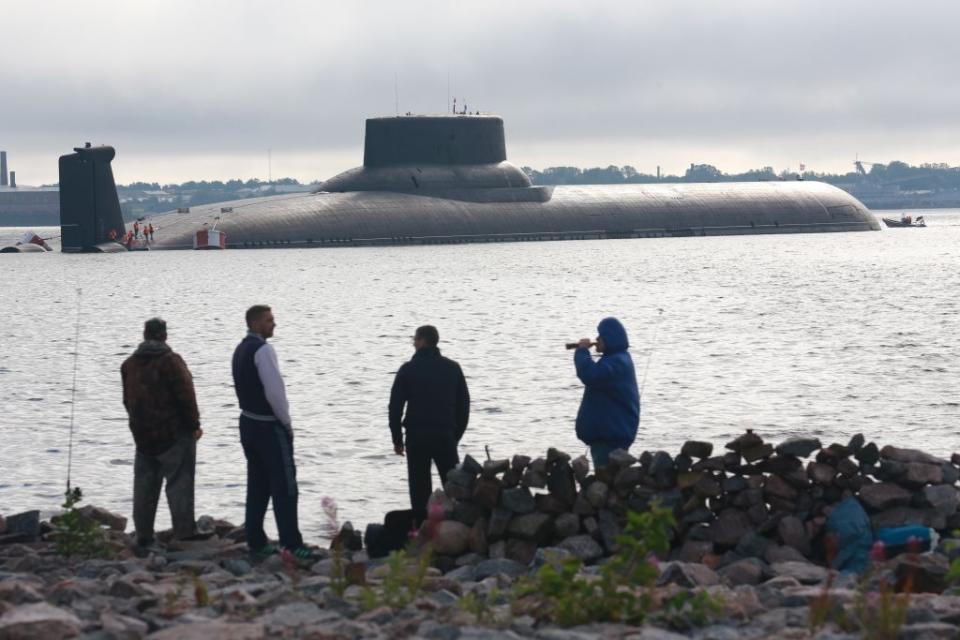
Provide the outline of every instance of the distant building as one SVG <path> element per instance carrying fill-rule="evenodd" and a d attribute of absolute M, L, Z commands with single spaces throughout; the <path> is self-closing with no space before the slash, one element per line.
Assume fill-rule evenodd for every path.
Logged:
<path fill-rule="evenodd" d="M 0 226 L 8 227 L 13 226 L 50 226 L 59 224 L 60 204 L 58 187 L 20 187 L 0 186 Z"/>

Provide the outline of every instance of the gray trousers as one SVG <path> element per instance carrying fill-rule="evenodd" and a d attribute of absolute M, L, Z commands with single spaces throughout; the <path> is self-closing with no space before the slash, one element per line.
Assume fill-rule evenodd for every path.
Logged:
<path fill-rule="evenodd" d="M 166 493 L 172 519 L 174 535 L 180 538 L 187 537 L 195 533 L 194 508 L 194 490 L 196 455 L 196 440 L 192 433 L 181 437 L 166 451 L 158 455 L 148 455 L 137 451 L 134 466 L 134 498 L 133 517 L 138 542 L 144 545 L 154 540 L 154 524 L 162 483 L 166 480 Z"/>

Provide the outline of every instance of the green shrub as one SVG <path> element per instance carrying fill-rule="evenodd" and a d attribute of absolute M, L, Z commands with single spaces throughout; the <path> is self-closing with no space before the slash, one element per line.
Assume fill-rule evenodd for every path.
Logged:
<path fill-rule="evenodd" d="M 65 512 L 52 520 L 53 530 L 51 537 L 55 544 L 56 551 L 60 554 L 69 558 L 74 557 L 84 558 L 103 557 L 111 554 L 104 532 L 98 523 L 84 516 L 76 506 L 82 499 L 82 490 L 78 487 L 65 491 L 65 500 L 62 506 Z"/>

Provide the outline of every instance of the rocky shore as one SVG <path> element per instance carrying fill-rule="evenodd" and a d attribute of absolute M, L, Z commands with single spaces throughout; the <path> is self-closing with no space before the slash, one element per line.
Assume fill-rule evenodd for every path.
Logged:
<path fill-rule="evenodd" d="M 206 516 L 197 520 L 202 539 L 169 542 L 147 552 L 134 547 L 123 517 L 88 505 L 76 511 L 72 522 L 96 523 L 98 557 L 63 557 L 55 541 L 65 522 L 40 522 L 38 511 L 0 517 L 0 639 L 17 638 L 360 638 L 671 638 L 960 638 L 960 595 L 954 595 L 949 566 L 960 552 L 952 550 L 952 532 L 960 527 L 960 454 L 946 460 L 915 450 L 870 444 L 862 437 L 824 447 L 816 438 L 795 438 L 774 446 L 748 431 L 715 454 L 712 443 L 689 441 L 676 456 L 664 451 L 613 454 L 610 467 L 592 474 L 588 461 L 550 449 L 544 457 L 478 461 L 468 456 L 431 500 L 431 520 L 417 533 L 406 555 L 371 559 L 351 526 L 343 525 L 332 546 L 308 564 L 280 554 L 256 561 L 247 556 L 242 527 Z M 655 572 L 649 584 L 620 584 L 612 592 L 644 601 L 642 623 L 589 620 L 566 626 L 546 602 L 567 583 L 601 584 L 625 550 L 628 512 L 647 512 L 656 505 L 675 521 L 665 533 L 665 550 L 648 559 Z M 827 567 L 823 531 L 831 508 L 852 495 L 867 509 L 874 529 L 921 523 L 941 535 L 934 551 L 875 558 L 865 575 L 838 574 Z M 547 582 L 544 566 L 562 579 Z"/>

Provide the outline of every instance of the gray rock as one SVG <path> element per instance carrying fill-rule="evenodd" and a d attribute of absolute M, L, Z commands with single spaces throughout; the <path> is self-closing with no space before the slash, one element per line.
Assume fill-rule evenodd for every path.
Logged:
<path fill-rule="evenodd" d="M 771 564 L 771 569 L 775 576 L 781 577 L 783 576 L 795 578 L 802 584 L 818 584 L 825 580 L 828 574 L 826 569 L 808 562 L 798 562 L 788 561 L 786 562 L 779 562 Z"/>
<path fill-rule="evenodd" d="M 758 533 L 751 531 L 742 537 L 737 543 L 734 551 L 739 555 L 745 558 L 762 558 L 769 547 L 773 544 L 770 539 Z"/>
<path fill-rule="evenodd" d="M 583 482 L 589 473 L 590 464 L 589 461 L 585 455 L 581 455 L 571 461 L 571 466 L 575 479 L 579 482 Z"/>
<path fill-rule="evenodd" d="M 501 506 L 510 511 L 517 514 L 527 514 L 532 512 L 536 509 L 536 504 L 533 496 L 527 487 L 518 487 L 504 490 L 501 495 Z"/>
<path fill-rule="evenodd" d="M 673 460 L 669 453 L 665 451 L 657 451 L 653 453 L 649 468 L 649 474 L 653 476 L 659 476 L 673 471 Z"/>
<path fill-rule="evenodd" d="M 577 496 L 576 487 L 572 469 L 568 462 L 562 460 L 553 464 L 549 471 L 547 481 L 547 487 L 550 494 L 562 501 L 568 507 L 572 506 Z"/>
<path fill-rule="evenodd" d="M 594 509 L 598 509 L 606 504 L 607 497 L 609 492 L 608 486 L 604 482 L 596 481 L 588 486 L 584 493 L 587 500 Z"/>
<path fill-rule="evenodd" d="M 743 511 L 731 508 L 723 510 L 719 515 L 718 519 L 711 523 L 710 527 L 714 543 L 722 547 L 735 547 L 741 539 L 753 530 L 753 525 L 750 519 Z"/>
<path fill-rule="evenodd" d="M 714 550 L 714 546 L 712 541 L 700 541 L 687 539 L 677 552 L 676 559 L 683 562 L 689 562 L 700 563 L 706 554 L 712 554 Z"/>
<path fill-rule="evenodd" d="M 559 548 L 567 550 L 581 560 L 587 563 L 595 561 L 603 556 L 603 549 L 593 538 L 588 535 L 576 535 L 565 538 L 559 545 Z"/>
<path fill-rule="evenodd" d="M 637 459 L 624 449 L 616 449 L 609 454 L 609 462 L 617 467 L 624 468 L 634 465 L 637 461 Z"/>
<path fill-rule="evenodd" d="M 297 602 L 281 605 L 259 617 L 256 621 L 265 627 L 268 633 L 282 633 L 284 630 L 302 628 L 312 625 L 321 624 L 327 624 L 341 620 L 341 615 L 329 609 L 321 608 L 313 602 Z"/>
<path fill-rule="evenodd" d="M 810 561 L 799 551 L 793 547 L 771 544 L 764 552 L 762 557 L 767 563 L 771 564 L 783 562 L 795 562 L 806 563 Z"/>
<path fill-rule="evenodd" d="M 676 584 L 681 587 L 688 588 L 716 585 L 721 582 L 717 573 L 705 565 L 696 563 L 669 562 L 661 565 L 661 574 L 657 582 L 660 587 L 669 584 Z"/>
<path fill-rule="evenodd" d="M 865 438 L 862 433 L 858 433 L 851 438 L 846 448 L 851 452 L 854 453 L 862 449 L 865 443 Z"/>
<path fill-rule="evenodd" d="M 912 497 L 912 493 L 896 484 L 884 482 L 866 485 L 861 488 L 859 495 L 860 500 L 866 508 L 876 511 L 881 511 L 898 506 L 905 506 L 909 505 Z"/>
<path fill-rule="evenodd" d="M 723 567 L 718 570 L 719 575 L 731 586 L 746 585 L 755 585 L 761 583 L 769 572 L 769 569 L 763 561 L 757 558 L 743 558 Z"/>
<path fill-rule="evenodd" d="M 432 542 L 435 552 L 440 555 L 457 556 L 461 555 L 469 548 L 470 534 L 470 528 L 460 522 L 449 520 L 445 520 L 438 525 L 436 534 Z"/>
<path fill-rule="evenodd" d="M 927 486 L 922 489 L 923 502 L 929 506 L 944 514 L 950 514 L 956 511 L 959 503 L 960 505 L 960 497 L 955 487 L 947 485 L 934 485 L 932 486 Z"/>
<path fill-rule="evenodd" d="M 941 523 L 945 524 L 942 514 L 933 509 L 923 510 L 906 507 L 895 507 L 875 514 L 870 517 L 872 527 L 876 530 L 881 528 L 896 527 L 912 524 L 922 524 L 939 529 L 944 528 L 933 525 Z"/>
<path fill-rule="evenodd" d="M 541 513 L 531 513 L 524 515 L 515 517 L 510 523 L 507 530 L 508 534 L 524 540 L 539 542 L 543 542 L 549 535 L 552 529 L 552 523 L 549 515 Z"/>
<path fill-rule="evenodd" d="M 0 603 L 5 602 L 12 604 L 21 604 L 39 602 L 43 601 L 44 599 L 39 590 L 43 587 L 42 581 L 37 580 L 37 582 L 19 576 L 14 578 L 4 580 L 0 580 Z"/>
<path fill-rule="evenodd" d="M 457 467 L 475 476 L 481 474 L 483 467 L 475 458 L 468 454 L 465 456 L 463 462 Z"/>
<path fill-rule="evenodd" d="M 796 549 L 802 554 L 806 556 L 811 554 L 810 539 L 807 530 L 802 520 L 794 516 L 788 516 L 781 519 L 778 524 L 777 528 L 780 538 L 785 545 Z"/>
<path fill-rule="evenodd" d="M 127 522 L 127 518 L 103 508 L 92 505 L 85 505 L 78 510 L 83 516 L 100 524 L 108 527 L 112 530 L 122 532 L 126 530 Z"/>
<path fill-rule="evenodd" d="M 904 463 L 918 463 L 929 464 L 938 466 L 945 462 L 945 460 L 916 449 L 900 448 L 887 445 L 880 450 L 880 455 L 884 458 Z"/>
<path fill-rule="evenodd" d="M 906 464 L 906 472 L 901 481 L 905 484 L 910 486 L 919 487 L 928 484 L 938 484 L 942 482 L 943 478 L 942 464 L 929 464 L 917 462 L 910 462 Z"/>
<path fill-rule="evenodd" d="M 513 515 L 509 510 L 502 508 L 496 508 L 491 511 L 487 532 L 488 537 L 493 538 L 498 538 L 504 536 L 510 521 Z"/>
<path fill-rule="evenodd" d="M 524 473 L 521 481 L 521 485 L 532 488 L 542 488 L 546 487 L 547 481 L 546 473 L 534 470 L 532 463 Z"/>
<path fill-rule="evenodd" d="M 150 640 L 261 640 L 265 635 L 265 629 L 262 624 L 250 623 L 234 623 L 218 620 L 213 621 L 197 622 L 175 625 L 149 635 Z"/>
<path fill-rule="evenodd" d="M 477 574 L 476 565 L 461 566 L 446 573 L 444 577 L 461 582 L 473 582 L 477 581 Z"/>
<path fill-rule="evenodd" d="M 233 575 L 239 577 L 245 575 L 251 571 L 252 571 L 252 567 L 249 562 L 240 558 L 230 558 L 223 561 L 222 565 L 224 569 Z"/>
<path fill-rule="evenodd" d="M 0 638 L 7 640 L 18 640 L 32 638 L 55 639 L 72 637 L 78 635 L 83 625 L 80 619 L 70 612 L 43 602 L 19 605 L 0 616 Z"/>
<path fill-rule="evenodd" d="M 484 460 L 481 474 L 486 478 L 492 478 L 499 474 L 506 472 L 511 467 L 511 461 L 507 459 L 502 459 L 498 460 Z"/>
<path fill-rule="evenodd" d="M 6 516 L 6 535 L 12 535 L 19 534 L 26 537 L 28 541 L 32 541 L 38 538 L 40 534 L 40 519 L 38 510 L 34 510 Z"/>
<path fill-rule="evenodd" d="M 827 464 L 812 462 L 807 465 L 807 473 L 810 479 L 818 484 L 827 485 L 832 483 L 837 474 L 837 469 Z"/>
<path fill-rule="evenodd" d="M 580 532 L 580 520 L 577 515 L 570 513 L 565 513 L 560 515 L 555 519 L 554 524 L 555 535 L 559 538 L 565 538 L 576 535 Z"/>
<path fill-rule="evenodd" d="M 552 447 L 547 450 L 546 461 L 548 467 L 555 463 L 569 462 L 571 458 L 569 454 Z"/>
<path fill-rule="evenodd" d="M 489 559 L 481 562 L 474 568 L 476 581 L 481 581 L 491 576 L 502 574 L 512 577 L 517 577 L 526 574 L 528 570 L 527 566 L 513 560 L 504 558 L 498 559 Z"/>
<path fill-rule="evenodd" d="M 798 491 L 779 475 L 768 475 L 764 482 L 764 494 L 789 501 L 796 499 Z"/>
<path fill-rule="evenodd" d="M 470 498 L 474 492 L 476 474 L 469 472 L 459 467 L 448 472 L 444 486 L 444 490 L 449 497 L 459 500 Z"/>
<path fill-rule="evenodd" d="M 775 449 L 778 454 L 784 455 L 788 455 L 799 458 L 805 458 L 809 456 L 814 452 L 822 448 L 821 442 L 818 438 L 804 437 L 793 437 L 786 440 L 777 445 Z"/>
<path fill-rule="evenodd" d="M 943 622 L 924 622 L 917 624 L 909 624 L 901 627 L 899 637 L 914 640 L 955 640 L 960 637 L 960 627 Z"/>
<path fill-rule="evenodd" d="M 146 636 L 149 631 L 149 625 L 145 622 L 136 618 L 109 611 L 106 611 L 101 614 L 99 621 L 103 631 L 110 640 L 138 640 Z"/>
<path fill-rule="evenodd" d="M 681 454 L 694 458 L 700 459 L 709 458 L 713 451 L 713 444 L 709 442 L 689 440 L 685 442 L 681 448 Z"/>
<path fill-rule="evenodd" d="M 866 465 L 873 465 L 879 460 L 880 454 L 877 445 L 871 442 L 867 444 L 860 449 L 854 452 L 854 456 L 857 460 Z"/>

